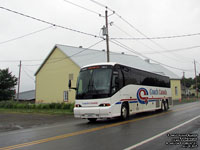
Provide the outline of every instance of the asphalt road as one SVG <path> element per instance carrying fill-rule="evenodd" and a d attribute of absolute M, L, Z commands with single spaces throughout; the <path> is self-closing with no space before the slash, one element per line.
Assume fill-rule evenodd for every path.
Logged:
<path fill-rule="evenodd" d="M 105 120 L 100 120 L 95 123 L 90 123 L 86 120 L 76 119 L 71 119 L 67 122 L 47 125 L 43 127 L 39 127 L 35 128 L 9 132 L 0 133 L 0 150 L 9 150 L 13 149 L 22 150 L 64 150 L 68 149 L 73 150 L 86 150 L 91 149 L 100 150 L 111 149 L 116 150 L 121 149 L 154 150 L 168 150 L 191 149 L 192 145 L 194 150 L 200 149 L 200 102 L 196 102 L 194 103 L 184 104 L 175 106 L 166 112 L 154 112 L 142 113 L 131 116 L 129 120 L 125 121 L 120 121 L 119 119 Z"/>

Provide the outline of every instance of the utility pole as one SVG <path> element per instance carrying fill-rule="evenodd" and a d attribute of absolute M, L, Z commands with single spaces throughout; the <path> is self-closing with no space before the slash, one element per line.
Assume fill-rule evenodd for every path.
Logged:
<path fill-rule="evenodd" d="M 185 93 L 186 96 L 186 90 L 185 77 L 185 72 L 183 70 L 183 86 Z"/>
<path fill-rule="evenodd" d="M 109 49 L 109 40 L 108 27 L 108 12 L 106 9 L 105 13 L 105 17 L 106 29 L 106 40 L 107 54 L 107 62 L 110 62 Z"/>
<path fill-rule="evenodd" d="M 20 61 L 19 70 L 18 83 L 18 88 L 17 97 L 17 101 L 19 101 L 19 95 L 20 85 L 21 71 L 21 59 Z"/>
<path fill-rule="evenodd" d="M 183 70 L 183 82 L 184 86 L 186 86 L 185 83 L 185 72 Z"/>
<path fill-rule="evenodd" d="M 196 69 L 196 63 L 194 59 L 194 67 L 195 73 L 196 85 L 196 95 L 198 99 L 198 91 L 197 82 Z"/>

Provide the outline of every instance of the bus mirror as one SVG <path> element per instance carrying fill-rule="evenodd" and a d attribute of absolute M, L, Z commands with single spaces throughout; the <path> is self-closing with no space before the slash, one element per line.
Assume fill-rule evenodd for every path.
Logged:
<path fill-rule="evenodd" d="M 69 90 L 71 87 L 71 80 L 69 80 L 68 84 Z"/>
<path fill-rule="evenodd" d="M 77 90 L 76 89 L 75 87 L 71 87 L 71 80 L 69 80 L 68 84 L 68 88 L 71 89 Z"/>

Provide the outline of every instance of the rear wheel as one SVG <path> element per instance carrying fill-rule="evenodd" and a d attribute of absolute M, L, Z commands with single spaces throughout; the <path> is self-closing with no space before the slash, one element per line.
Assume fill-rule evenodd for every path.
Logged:
<path fill-rule="evenodd" d="M 97 118 L 89 118 L 87 119 L 91 122 L 96 122 Z"/>
<path fill-rule="evenodd" d="M 121 118 L 122 120 L 126 120 L 128 117 L 129 116 L 128 109 L 127 105 L 124 103 L 123 102 L 121 109 Z"/>
<path fill-rule="evenodd" d="M 169 105 L 167 100 L 165 103 L 166 108 L 166 112 L 169 108 Z"/>

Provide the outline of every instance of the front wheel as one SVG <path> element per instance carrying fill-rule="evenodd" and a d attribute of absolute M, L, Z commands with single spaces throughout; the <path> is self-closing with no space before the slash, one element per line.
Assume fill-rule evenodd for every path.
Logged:
<path fill-rule="evenodd" d="M 128 115 L 128 110 L 127 105 L 123 103 L 121 109 L 121 118 L 122 120 L 126 120 L 127 119 L 129 114 Z"/>
<path fill-rule="evenodd" d="M 97 118 L 89 118 L 87 119 L 91 122 L 96 122 Z"/>
<path fill-rule="evenodd" d="M 161 111 L 166 111 L 167 110 L 166 107 L 166 102 L 164 101 L 162 101 L 161 106 Z"/>

